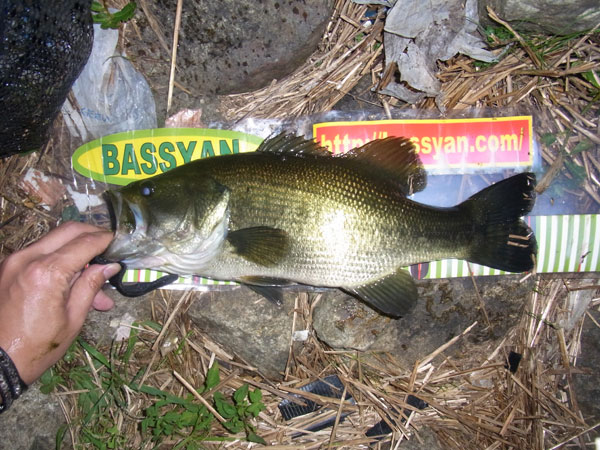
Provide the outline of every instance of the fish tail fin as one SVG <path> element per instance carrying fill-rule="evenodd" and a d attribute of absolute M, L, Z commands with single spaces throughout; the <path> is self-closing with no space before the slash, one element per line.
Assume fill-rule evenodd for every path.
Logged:
<path fill-rule="evenodd" d="M 474 226 L 474 233 L 468 251 L 467 259 L 472 262 L 508 272 L 523 272 L 533 269 L 537 250 L 537 243 L 533 232 L 521 218 L 533 209 L 535 198 L 535 185 L 536 181 L 534 173 L 521 173 L 499 182 L 477 193 L 458 206 L 472 216 Z"/>

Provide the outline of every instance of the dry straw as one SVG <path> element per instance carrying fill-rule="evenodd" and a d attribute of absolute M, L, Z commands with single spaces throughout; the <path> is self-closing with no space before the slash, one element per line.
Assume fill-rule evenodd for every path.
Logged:
<path fill-rule="evenodd" d="M 276 449 L 307 448 L 397 448 L 406 438 L 431 445 L 433 439 L 448 449 L 532 449 L 585 447 L 598 429 L 598 419 L 583 418 L 573 386 L 573 376 L 587 371 L 578 366 L 584 321 L 598 327 L 598 280 L 576 280 L 536 275 L 536 288 L 525 301 L 520 321 L 497 341 L 478 344 L 466 343 L 472 327 L 410 367 L 403 367 L 387 353 L 363 353 L 329 349 L 312 334 L 302 349 L 291 349 L 284 381 L 266 380 L 256 369 L 213 342 L 191 323 L 185 312 L 197 294 L 170 292 L 152 295 L 153 320 L 165 325 L 161 334 L 143 325 L 126 372 L 143 371 L 141 382 L 183 397 L 204 383 L 205 374 L 216 359 L 222 363 L 221 383 L 214 389 L 229 393 L 247 383 L 262 390 L 266 407 L 256 420 L 257 433 Z M 582 177 L 582 189 L 571 192 L 585 207 L 598 208 L 600 179 L 598 101 L 600 81 L 600 37 L 596 31 L 569 38 L 549 36 L 523 37 L 514 31 L 507 43 L 491 32 L 488 39 L 506 54 L 496 65 L 482 66 L 462 55 L 440 64 L 441 104 L 447 112 L 472 108 L 519 108 L 536 113 L 536 129 L 545 163 L 551 168 L 538 189 L 545 189 L 568 161 L 571 167 L 568 177 Z M 385 65 L 382 45 L 383 11 L 368 25 L 361 21 L 368 7 L 340 0 L 318 50 L 293 74 L 258 91 L 221 98 L 224 115 L 233 121 L 249 117 L 288 117 L 329 110 L 366 76 L 373 87 L 381 87 L 394 71 Z M 17 183 L 28 168 L 35 168 L 72 184 L 73 180 L 66 150 L 72 145 L 58 123 L 51 139 L 42 152 L 0 160 L 0 250 L 3 257 L 39 238 L 59 222 L 65 201 L 48 212 L 39 206 L 39 199 L 25 194 Z M 328 410 L 284 422 L 276 405 L 297 392 L 302 385 L 336 373 L 356 403 L 312 395 L 310 399 Z M 140 433 L 139 423 L 151 399 L 145 394 L 125 389 L 126 404 L 110 412 L 117 431 L 128 438 L 125 448 L 151 448 L 147 437 Z M 69 434 L 74 448 L 81 442 L 81 418 L 87 413 L 79 408 L 76 392 L 63 385 L 58 394 L 69 428 Z M 295 326 L 311 329 L 313 306 L 320 299 L 300 294 L 295 309 Z M 382 419 L 393 431 L 379 440 L 368 439 L 364 432 Z M 204 447 L 250 448 L 241 433 L 234 442 L 203 442 Z M 582 290 L 593 299 L 585 311 L 577 313 L 571 299 Z M 369 96 L 383 111 L 404 106 L 391 97 Z M 334 426 L 319 431 L 305 432 L 310 425 L 321 420 L 325 414 L 334 418 Z M 514 373 L 506 368 L 509 351 L 522 355 L 522 362 Z M 471 350 L 459 357 L 446 355 L 460 341 Z M 429 404 L 424 410 L 415 410 L 407 401 L 410 394 Z M 178 352 L 165 351 L 165 344 L 173 340 L 181 344 Z M 211 436 L 226 435 L 219 421 L 215 421 Z M 435 102 L 429 98 L 417 106 L 424 109 L 435 108 Z M 490 16 L 500 27 L 510 28 L 490 10 Z M 483 298 L 481 319 L 473 327 L 486 326 Z M 203 393 L 199 402 L 207 405 L 209 397 Z M 93 381 L 100 386 L 99 373 Z M 176 446 L 177 439 L 164 444 Z"/>

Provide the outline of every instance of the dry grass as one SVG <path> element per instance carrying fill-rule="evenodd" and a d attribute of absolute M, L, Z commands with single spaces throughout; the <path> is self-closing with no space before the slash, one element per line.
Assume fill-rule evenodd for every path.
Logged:
<path fill-rule="evenodd" d="M 576 318 L 568 297 L 577 288 L 589 289 L 595 298 L 588 308 L 598 310 L 598 283 L 538 277 L 537 288 L 529 298 L 521 319 L 492 349 L 481 343 L 461 358 L 445 357 L 445 349 L 456 342 L 451 342 L 407 369 L 400 366 L 391 355 L 332 351 L 312 335 L 299 352 L 293 354 L 283 382 L 264 379 L 258 372 L 216 345 L 187 319 L 186 311 L 195 294 L 165 293 L 153 304 L 154 320 L 165 325 L 162 336 L 150 327 L 142 329 L 128 365 L 118 369 L 130 374 L 142 370 L 143 382 L 182 397 L 189 393 L 181 378 L 195 388 L 202 385 L 208 367 L 217 358 L 223 367 L 219 389 L 229 393 L 246 382 L 262 390 L 267 408 L 256 421 L 257 433 L 275 448 L 356 448 L 363 446 L 394 448 L 406 438 L 427 442 L 433 433 L 444 448 L 477 449 L 584 447 L 599 424 L 582 416 L 571 382 L 573 374 L 582 371 L 577 365 L 583 321 L 593 319 L 589 313 Z M 566 164 L 569 178 L 581 177 L 581 189 L 574 192 L 584 205 L 597 208 L 600 203 L 599 110 L 600 37 L 596 32 L 569 38 L 514 36 L 504 40 L 492 33 L 489 38 L 501 49 L 510 49 L 497 65 L 482 66 L 462 55 L 440 64 L 439 78 L 443 85 L 441 103 L 448 113 L 471 108 L 515 109 L 536 114 L 536 129 L 545 163 L 551 168 L 539 187 L 543 190 Z M 259 91 L 222 98 L 223 111 L 231 121 L 251 117 L 291 117 L 329 110 L 365 76 L 371 77 L 373 86 L 383 87 L 393 72 L 384 66 L 382 40 L 383 17 L 379 16 L 369 28 L 360 25 L 366 7 L 340 0 L 319 50 L 295 73 Z M 17 185 L 22 174 L 32 166 L 70 183 L 74 182 L 66 155 L 72 144 L 57 130 L 43 152 L 0 160 L 0 253 L 4 256 L 39 238 L 59 222 L 65 200 L 48 212 L 39 206 L 39 200 L 26 195 Z M 303 385 L 334 372 L 338 375 L 357 404 L 316 397 L 311 399 L 328 407 L 330 415 L 339 418 L 342 411 L 351 414 L 330 428 L 293 437 L 321 416 L 316 413 L 285 423 L 276 405 Z M 147 436 L 140 433 L 139 423 L 151 400 L 148 395 L 126 391 L 124 404 L 109 413 L 119 433 L 128 439 L 123 448 L 152 448 Z M 80 443 L 82 411 L 77 401 L 77 393 L 65 392 L 60 393 L 73 444 Z M 394 432 L 377 443 L 366 438 L 364 432 L 383 418 Z M 311 303 L 307 296 L 299 296 L 296 314 L 311 328 Z M 427 408 L 404 416 L 409 393 L 429 403 Z M 507 353 L 512 350 L 524 356 L 516 374 L 505 369 Z M 229 442 L 203 443 L 207 446 L 243 448 L 253 445 L 240 439 Z M 404 106 L 391 97 L 378 96 L 382 111 Z M 165 351 L 165 342 L 183 342 L 178 352 Z M 210 436 L 226 435 L 216 421 Z M 436 108 L 433 99 L 416 106 L 425 109 Z M 175 440 L 164 443 L 166 449 L 177 444 Z M 563 326 L 571 320 L 571 329 Z"/>
<path fill-rule="evenodd" d="M 591 290 L 597 297 L 599 288 L 583 280 L 567 284 L 562 280 L 540 280 L 528 299 L 521 320 L 493 347 L 489 342 L 471 346 L 469 354 L 452 358 L 444 354 L 469 334 L 476 322 L 453 339 L 419 361 L 411 368 L 402 368 L 390 354 L 331 350 L 318 341 L 312 331 L 308 342 L 294 354 L 286 377 L 282 382 L 263 378 L 258 371 L 228 353 L 195 328 L 185 313 L 196 295 L 192 293 L 165 293 L 152 303 L 153 320 L 164 325 L 161 333 L 145 325 L 137 327 L 139 336 L 127 365 L 119 361 L 127 348 L 126 343 L 118 344 L 113 359 L 114 371 L 124 377 L 142 374 L 137 384 L 146 384 L 183 397 L 204 384 L 206 371 L 216 359 L 221 364 L 221 381 L 215 389 L 230 395 L 244 383 L 261 389 L 266 408 L 254 423 L 260 436 L 277 448 L 377 448 L 385 444 L 393 448 L 405 439 L 426 440 L 435 435 L 444 449 L 526 448 L 537 449 L 558 448 L 568 443 L 584 446 L 585 434 L 598 426 L 582 417 L 571 384 L 571 376 L 582 371 L 576 367 L 579 340 L 585 314 L 573 319 L 569 295 L 578 289 Z M 284 421 L 277 404 L 299 392 L 301 385 L 336 373 L 356 403 L 303 393 L 307 398 L 323 406 L 325 410 Z M 128 389 L 124 404 L 112 408 L 109 413 L 119 435 L 128 437 L 123 448 L 152 448 L 150 433 L 142 433 L 140 426 L 146 410 L 157 398 Z M 87 414 L 78 401 L 79 392 L 70 392 L 63 388 L 59 396 L 72 426 L 71 435 L 74 444 L 81 444 L 81 418 Z M 201 445 L 205 448 L 220 447 L 249 448 L 255 445 L 244 441 L 243 433 L 231 437 L 216 419 Z M 310 329 L 313 298 L 300 294 L 296 305 L 297 319 Z M 383 419 L 394 432 L 377 440 L 365 436 L 366 431 Z M 345 420 L 319 431 L 303 431 L 327 417 L 338 418 L 343 413 L 349 413 Z M 508 351 L 519 352 L 524 356 L 515 374 L 506 368 Z M 94 368 L 98 390 L 103 390 L 100 380 L 108 369 L 92 364 L 92 358 L 86 353 L 87 364 Z M 164 449 L 179 444 L 191 430 L 183 429 L 179 437 L 163 440 Z M 417 410 L 406 402 L 410 394 L 429 404 L 424 410 Z M 200 403 L 210 405 L 210 395 L 195 395 Z M 562 326 L 571 320 L 574 326 L 567 329 Z M 596 308 L 600 302 L 597 298 L 589 307 Z M 225 443 L 220 440 L 224 435 L 233 440 Z M 64 366 L 65 374 L 73 368 Z"/>

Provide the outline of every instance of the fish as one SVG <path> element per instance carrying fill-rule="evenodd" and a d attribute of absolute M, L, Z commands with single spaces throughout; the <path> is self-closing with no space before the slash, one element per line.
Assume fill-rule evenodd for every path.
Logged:
<path fill-rule="evenodd" d="M 535 204 L 535 175 L 525 171 L 487 187 L 454 207 L 436 207 L 416 202 L 408 197 L 426 187 L 426 173 L 411 140 L 401 137 L 378 139 L 344 153 L 334 155 L 314 141 L 283 133 L 264 140 L 255 152 L 232 154 L 195 160 L 156 176 L 136 181 L 107 193 L 114 219 L 115 237 L 103 255 L 106 260 L 123 262 L 128 268 L 157 270 L 173 274 L 202 276 L 210 279 L 236 281 L 251 288 L 276 302 L 281 300 L 281 287 L 296 285 L 340 289 L 366 303 L 383 314 L 396 318 L 407 315 L 418 301 L 416 284 L 405 267 L 418 263 L 449 258 L 461 259 L 509 272 L 530 271 L 534 266 L 537 247 L 535 236 L 523 219 Z"/>

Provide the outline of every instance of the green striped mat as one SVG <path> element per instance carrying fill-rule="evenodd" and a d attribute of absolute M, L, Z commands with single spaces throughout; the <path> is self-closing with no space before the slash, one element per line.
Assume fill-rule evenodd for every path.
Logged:
<path fill-rule="evenodd" d="M 532 216 L 525 218 L 534 231 L 538 242 L 539 249 L 537 257 L 537 272 L 546 273 L 579 272 L 591 272 L 600 271 L 600 215 L 579 215 Z M 434 279 L 470 276 L 469 268 L 474 276 L 499 275 L 508 273 L 502 271 L 456 259 L 446 259 L 410 267 L 414 277 L 421 279 Z M 184 289 L 192 287 L 235 285 L 234 282 L 212 280 L 196 276 L 179 277 L 174 285 L 169 285 L 169 289 L 178 288 Z M 124 282 L 140 282 L 153 281 L 166 274 L 162 272 L 147 270 L 128 270 L 124 278 Z"/>

